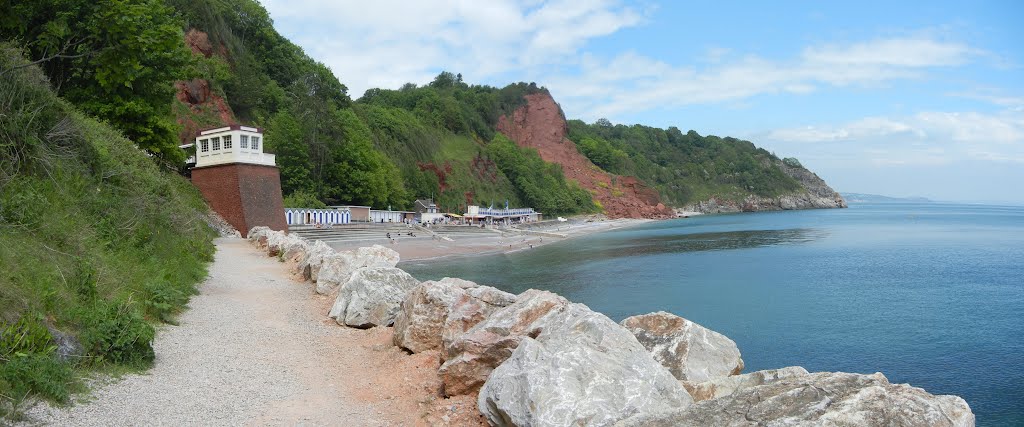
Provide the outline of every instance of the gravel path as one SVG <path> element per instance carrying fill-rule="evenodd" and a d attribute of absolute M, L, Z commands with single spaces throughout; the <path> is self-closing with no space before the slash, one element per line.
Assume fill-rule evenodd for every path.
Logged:
<path fill-rule="evenodd" d="M 218 250 L 208 278 L 179 319 L 180 325 L 160 327 L 155 342 L 156 366 L 141 375 L 130 375 L 95 389 L 84 400 L 66 408 L 54 408 L 42 403 L 27 411 L 33 423 L 59 425 L 377 425 L 414 424 L 417 413 L 396 414 L 411 420 L 396 422 L 387 400 L 353 398 L 367 382 L 364 362 L 382 349 L 355 343 L 368 332 L 346 329 L 326 321 L 322 310 L 326 303 L 311 296 L 310 288 L 289 278 L 286 268 L 273 258 L 261 256 L 242 239 L 221 238 L 216 241 Z"/>

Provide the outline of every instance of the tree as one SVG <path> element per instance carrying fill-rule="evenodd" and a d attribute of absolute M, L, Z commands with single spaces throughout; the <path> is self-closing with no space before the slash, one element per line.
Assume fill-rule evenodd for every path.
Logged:
<path fill-rule="evenodd" d="M 275 115 L 270 121 L 265 137 L 265 150 L 276 154 L 276 162 L 280 170 L 282 193 L 287 194 L 293 194 L 299 192 L 313 193 L 313 183 L 311 179 L 311 165 L 308 148 L 303 140 L 303 131 L 299 122 L 287 111 L 282 111 Z"/>
<path fill-rule="evenodd" d="M 87 112 L 107 121 L 141 147 L 175 167 L 184 160 L 184 152 L 177 148 L 176 126 L 168 119 L 174 80 L 185 78 L 190 55 L 183 42 L 182 26 L 174 11 L 161 0 L 40 0 L 29 2 L 4 3 L 0 12 L 4 17 L 0 22 L 0 37 L 18 40 L 33 60 L 40 63 L 55 88 L 61 95 Z"/>

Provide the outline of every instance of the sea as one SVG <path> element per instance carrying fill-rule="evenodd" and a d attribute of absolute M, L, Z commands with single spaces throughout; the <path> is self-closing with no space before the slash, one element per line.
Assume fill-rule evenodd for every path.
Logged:
<path fill-rule="evenodd" d="M 799 365 L 811 371 L 882 372 L 892 383 L 908 383 L 934 394 L 953 394 L 965 398 L 976 415 L 978 426 L 1024 425 L 1024 207 L 938 203 L 855 203 L 843 209 L 708 215 L 661 221 L 567 240 L 514 253 L 402 263 L 398 265 L 422 281 L 455 276 L 516 293 L 532 288 L 550 290 L 619 321 L 632 315 L 663 311 L 674 313 L 732 338 L 740 349 L 748 372 Z"/>

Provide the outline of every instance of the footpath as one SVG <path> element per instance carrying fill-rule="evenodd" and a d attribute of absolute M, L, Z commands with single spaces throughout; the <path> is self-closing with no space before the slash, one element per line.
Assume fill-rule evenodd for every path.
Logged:
<path fill-rule="evenodd" d="M 392 334 L 388 328 L 362 330 L 340 327 L 325 315 L 334 297 L 316 296 L 307 284 L 292 279 L 283 264 L 258 252 L 243 239 L 221 238 L 216 241 L 217 253 L 209 275 L 178 320 L 179 326 L 160 326 L 154 344 L 156 359 L 153 369 L 121 378 L 94 381 L 92 393 L 61 409 L 42 402 L 28 411 L 29 425 L 347 425 L 352 426 L 427 425 L 454 417 L 455 413 L 477 414 L 463 402 L 449 402 L 437 398 L 440 385 L 436 377 L 436 355 L 407 355 L 390 344 Z"/>

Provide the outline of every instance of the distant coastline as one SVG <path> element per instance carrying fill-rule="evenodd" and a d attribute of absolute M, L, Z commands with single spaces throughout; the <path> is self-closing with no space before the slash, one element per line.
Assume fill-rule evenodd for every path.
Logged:
<path fill-rule="evenodd" d="M 924 203 L 933 203 L 936 202 L 928 198 L 915 196 L 909 197 L 895 197 L 863 193 L 839 192 L 848 203 L 892 203 L 901 202 Z"/>

